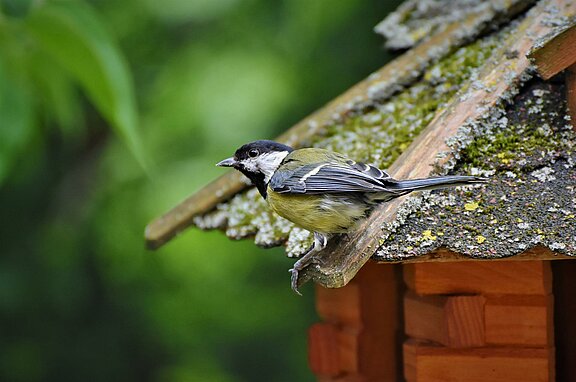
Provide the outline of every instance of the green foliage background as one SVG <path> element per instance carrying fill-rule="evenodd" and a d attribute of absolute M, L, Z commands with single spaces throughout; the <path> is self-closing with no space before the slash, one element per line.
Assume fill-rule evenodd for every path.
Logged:
<path fill-rule="evenodd" d="M 312 287 L 304 288 L 305 298 L 298 298 L 289 290 L 288 260 L 279 249 L 262 251 L 249 242 L 229 242 L 222 234 L 189 230 L 157 253 L 144 250 L 143 231 L 145 224 L 221 173 L 214 165 L 244 142 L 260 138 L 272 138 L 389 60 L 371 29 L 398 1 L 310 0 L 124 0 L 62 1 L 2 0 L 0 20 L 0 381 L 299 381 L 314 380 L 306 365 L 306 329 L 314 320 Z"/>

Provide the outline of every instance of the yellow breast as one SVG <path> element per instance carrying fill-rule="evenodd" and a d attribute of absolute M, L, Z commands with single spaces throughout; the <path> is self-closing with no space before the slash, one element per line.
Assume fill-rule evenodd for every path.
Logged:
<path fill-rule="evenodd" d="M 359 200 L 357 196 L 348 194 L 307 195 L 289 194 L 281 194 L 274 192 L 268 187 L 267 197 L 267 201 L 270 207 L 279 215 L 291 221 L 297 225 L 305 229 L 310 231 L 328 234 L 333 233 L 343 233 L 348 231 L 354 226 L 356 222 L 364 217 L 367 209 L 366 205 Z"/>

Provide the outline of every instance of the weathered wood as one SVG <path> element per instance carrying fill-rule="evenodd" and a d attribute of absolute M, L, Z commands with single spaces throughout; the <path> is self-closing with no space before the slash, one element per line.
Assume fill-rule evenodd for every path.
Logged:
<path fill-rule="evenodd" d="M 533 44 L 533 39 L 542 37 L 551 31 L 551 26 L 544 21 L 550 16 L 545 10 L 555 7 L 563 9 L 563 13 L 568 16 L 576 13 L 576 2 L 565 0 L 542 1 L 531 10 L 508 39 L 494 53 L 493 58 L 481 68 L 478 78 L 472 81 L 487 85 L 481 86 L 464 85 L 462 90 L 448 107 L 437 114 L 428 126 L 390 168 L 389 173 L 399 179 L 430 177 L 434 164 L 443 164 L 452 158 L 448 155 L 438 160 L 439 154 L 449 152 L 446 140 L 456 135 L 459 128 L 467 122 L 481 120 L 489 108 L 497 105 L 518 82 L 530 64 L 525 56 Z M 328 287 L 341 287 L 350 281 L 376 250 L 387 226 L 394 221 L 396 214 L 404 199 L 398 198 L 377 208 L 367 220 L 362 223 L 357 231 L 343 238 L 332 240 L 326 250 L 318 254 L 321 261 L 319 266 L 310 267 L 301 272 L 300 284 L 310 279 Z M 510 55 L 509 52 L 518 52 L 518 55 Z"/>
<path fill-rule="evenodd" d="M 516 262 L 510 261 L 506 262 L 500 261 L 475 261 L 477 262 L 426 263 L 408 264 L 404 265 L 404 280 L 409 288 L 418 294 L 424 295 L 435 294 L 464 294 L 503 295 L 513 294 L 522 295 L 549 295 L 552 290 L 552 278 L 549 261 L 520 261 Z"/>
<path fill-rule="evenodd" d="M 414 340 L 409 340 L 404 345 L 404 375 L 407 382 L 487 382 L 539 382 L 554 381 L 554 348 L 518 348 L 494 347 L 463 349 L 455 349 L 420 343 Z"/>
<path fill-rule="evenodd" d="M 544 42 L 540 41 L 530 52 L 528 56 L 536 68 L 540 76 L 545 80 L 549 79 L 562 71 L 566 70 L 567 103 L 572 125 L 576 131 L 576 35 L 576 21 L 573 20 L 573 24 L 563 29 L 556 34 L 546 37 L 548 40 Z"/>
<path fill-rule="evenodd" d="M 545 37 L 547 41 L 539 41 L 533 49 L 529 52 L 528 56 L 536 68 L 539 74 L 543 79 L 547 80 L 564 70 L 570 66 L 576 63 L 576 51 L 574 48 L 576 45 L 576 22 L 567 27 L 556 34 Z"/>
<path fill-rule="evenodd" d="M 484 31 L 493 20 L 494 13 L 476 13 L 468 16 L 463 20 L 450 23 L 428 39 L 383 67 L 338 97 L 316 112 L 299 122 L 277 138 L 278 141 L 296 147 L 306 144 L 310 137 L 319 133 L 326 124 L 331 123 L 335 116 L 343 116 L 373 102 L 372 97 L 383 99 L 388 97 L 417 78 L 430 63 L 442 57 Z M 182 202 L 165 214 L 151 222 L 144 231 L 148 248 L 155 249 L 161 246 L 187 227 L 191 225 L 194 217 L 212 210 L 217 204 L 225 201 L 247 186 L 238 173 L 231 171 L 205 187 Z M 496 1 L 492 11 L 499 12 L 501 20 L 519 13 L 529 4 L 516 1 Z"/>
<path fill-rule="evenodd" d="M 408 291 L 404 298 L 404 313 L 405 333 L 412 338 L 434 341 L 448 347 L 458 348 L 467 347 L 480 347 L 485 345 L 485 328 L 484 311 L 485 297 L 478 295 L 443 296 L 419 296 Z"/>

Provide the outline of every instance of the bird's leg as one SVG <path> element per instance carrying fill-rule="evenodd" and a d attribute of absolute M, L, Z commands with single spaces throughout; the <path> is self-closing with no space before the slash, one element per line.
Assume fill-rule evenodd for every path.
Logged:
<path fill-rule="evenodd" d="M 301 295 L 298 289 L 298 278 L 299 272 L 308 266 L 312 264 L 318 263 L 319 259 L 315 258 L 314 255 L 318 252 L 324 249 L 327 245 L 329 237 L 320 233 L 314 232 L 314 243 L 308 250 L 299 260 L 295 262 L 293 267 L 288 271 L 291 272 L 291 287 L 293 291 L 299 295 Z"/>

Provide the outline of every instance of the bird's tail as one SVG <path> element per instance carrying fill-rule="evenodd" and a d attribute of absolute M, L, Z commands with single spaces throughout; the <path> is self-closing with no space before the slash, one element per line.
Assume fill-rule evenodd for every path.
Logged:
<path fill-rule="evenodd" d="M 442 177 L 437 177 L 420 179 L 406 180 L 399 180 L 386 184 L 387 188 L 393 191 L 405 191 L 405 193 L 416 191 L 430 190 L 475 184 L 484 183 L 488 180 L 486 178 L 471 176 L 444 176 Z"/>

